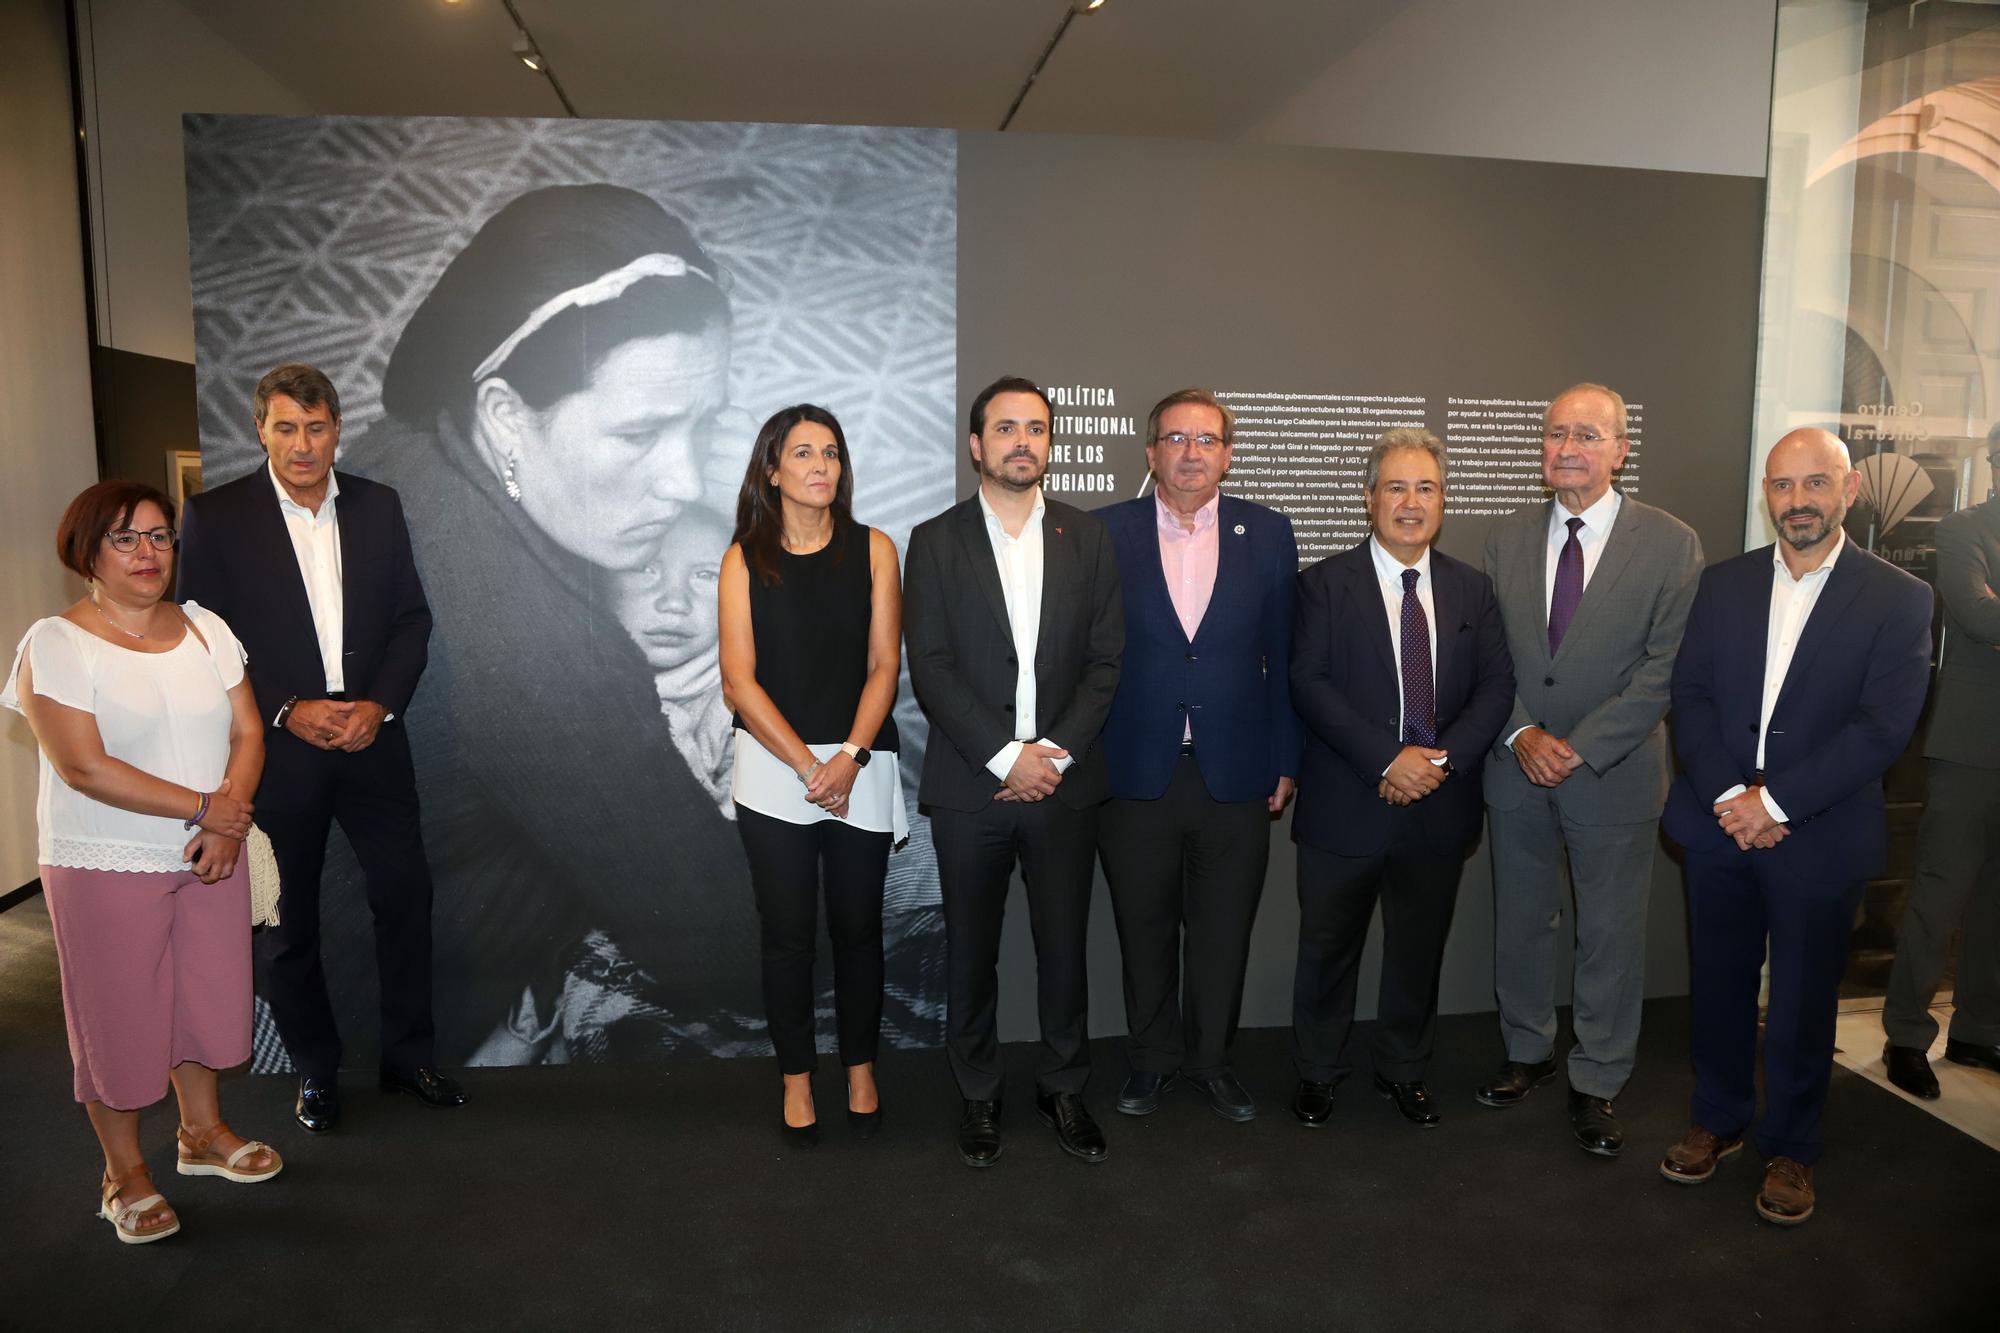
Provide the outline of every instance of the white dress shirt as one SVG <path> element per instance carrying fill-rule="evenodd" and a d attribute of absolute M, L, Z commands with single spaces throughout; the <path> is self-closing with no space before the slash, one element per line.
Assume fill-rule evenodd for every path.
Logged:
<path fill-rule="evenodd" d="M 1040 488 L 1036 487 L 1032 509 L 1018 536 L 1010 536 L 982 490 L 977 495 L 998 569 L 1007 610 L 1017 666 L 1014 711 L 1016 739 L 1003 746 L 986 764 L 987 770 L 1004 783 L 1025 744 L 1029 739 L 1054 749 L 1054 742 L 1034 735 L 1037 701 L 1035 658 L 1038 643 L 1044 567 L 1043 520 L 1046 506 Z M 1053 760 L 1059 772 L 1067 770 L 1074 757 Z"/>
<path fill-rule="evenodd" d="M 1836 529 L 1836 540 L 1826 559 L 1815 569 L 1795 579 L 1784 561 L 1782 542 L 1774 546 L 1772 579 L 1756 767 L 1759 771 L 1765 767 L 1766 747 L 1772 714 L 1807 622 L 1827 583 L 1828 577 L 1845 546 L 1844 530 Z M 1770 817 L 1778 823 L 1790 822 L 1768 788 L 1759 788 L 1759 796 Z M 1734 798 L 1748 788 L 1739 783 L 1715 798 L 1717 803 Z"/>
<path fill-rule="evenodd" d="M 1545 625 L 1551 612 L 1560 556 L 1569 538 L 1568 520 L 1572 517 L 1582 517 L 1583 523 L 1576 533 L 1583 560 L 1583 582 L 1586 590 L 1598 564 L 1622 503 L 1622 496 L 1615 486 L 1579 514 L 1572 514 L 1559 500 L 1552 502 L 1546 541 L 1544 620 Z M 1511 748 L 1515 740 L 1528 727 L 1521 727 L 1506 737 L 1505 744 Z"/>
<path fill-rule="evenodd" d="M 341 557 L 336 502 L 339 491 L 337 480 L 329 470 L 327 491 L 317 513 L 292 500 L 276 476 L 275 470 L 266 464 L 305 587 L 329 694 L 344 691 L 344 606 Z"/>
<path fill-rule="evenodd" d="M 1396 673 L 1399 707 L 1397 736 L 1402 737 L 1404 729 L 1404 686 L 1401 669 L 1401 624 L 1404 593 L 1402 575 L 1406 569 L 1415 568 L 1419 574 L 1415 590 L 1427 621 L 1429 657 L 1433 679 L 1433 695 L 1435 699 L 1437 651 L 1437 628 L 1431 576 L 1431 553 L 1428 546 L 1414 566 L 1405 566 L 1371 535 L 1369 548 L 1388 620 L 1393 657 L 1397 667 Z"/>

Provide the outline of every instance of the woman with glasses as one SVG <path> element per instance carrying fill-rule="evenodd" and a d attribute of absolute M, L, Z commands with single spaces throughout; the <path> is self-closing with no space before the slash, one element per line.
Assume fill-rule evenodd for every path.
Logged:
<path fill-rule="evenodd" d="M 105 1157 L 99 1210 L 123 1243 L 147 1243 L 178 1232 L 179 1218 L 154 1187 L 139 1143 L 139 1112 L 173 1088 L 179 1108 L 177 1171 L 248 1184 L 270 1179 L 283 1165 L 275 1150 L 237 1135 L 220 1117 L 216 1070 L 244 1063 L 251 1054 L 252 973 L 247 863 L 241 855 L 264 758 L 261 728 L 237 640 L 223 620 L 193 603 L 177 608 L 170 599 L 176 538 L 172 503 L 154 487 L 105 481 L 80 493 L 62 517 L 55 544 L 64 566 L 90 583 L 88 596 L 28 628 L 0 694 L 0 703 L 24 713 L 39 744 L 38 861 L 59 959 L 76 1099 L 84 1105 Z"/>
<path fill-rule="evenodd" d="M 723 558 L 719 593 L 722 688 L 737 717 L 733 793 L 761 927 L 762 985 L 769 1029 L 784 1083 L 782 1132 L 801 1147 L 818 1139 L 811 1081 L 816 1064 L 814 953 L 822 888 L 833 955 L 835 1023 L 850 1121 L 864 1138 L 878 1129 L 880 1112 L 873 1070 L 884 1002 L 883 899 L 890 844 L 908 838 L 896 759 L 898 736 L 892 717 L 900 664 L 901 600 L 897 554 L 889 537 L 852 519 L 853 470 L 841 426 L 827 410 L 807 403 L 778 411 L 761 428 L 740 490 L 734 541 Z"/>

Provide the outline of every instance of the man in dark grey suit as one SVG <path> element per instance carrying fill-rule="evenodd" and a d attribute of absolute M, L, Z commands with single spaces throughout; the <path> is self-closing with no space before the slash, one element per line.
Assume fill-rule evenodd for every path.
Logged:
<path fill-rule="evenodd" d="M 1938 524 L 1936 588 L 1944 604 L 1944 657 L 1936 679 L 1934 709 L 1926 744 L 1928 791 L 1920 826 L 1918 874 L 1904 916 L 1882 1016 L 1887 1039 L 1884 1058 L 1890 1081 L 1919 1098 L 1936 1098 L 1941 1090 L 1926 1057 L 1938 1029 L 1928 1010 L 1942 974 L 1953 930 L 1961 932 L 1953 1015 L 1944 1057 L 1956 1063 L 2000 1072 L 2000 594 L 2000 486 L 1981 503 L 1949 515 Z M 2000 425 L 1987 436 L 1990 462 L 2000 472 Z"/>
<path fill-rule="evenodd" d="M 959 1132 L 961 1158 L 972 1167 L 991 1166 L 1001 1152 L 1002 1073 L 996 1031 L 997 963 L 1004 908 L 1014 866 L 1021 865 L 1036 946 L 1042 1050 L 1037 1069 L 1037 1110 L 1064 1150 L 1090 1163 L 1104 1160 L 1107 1145 L 1081 1098 L 1089 1072 L 1086 947 L 1098 808 L 1111 790 L 1099 738 L 1116 690 L 1124 636 L 1120 583 L 1110 538 L 1099 519 L 1041 494 L 1052 416 L 1048 399 L 1032 382 L 1009 377 L 986 388 L 971 405 L 969 450 L 981 476 L 977 494 L 912 531 L 906 562 L 904 621 L 912 686 L 932 726 L 919 790 L 936 846 L 947 941 L 949 1060 L 965 1101 Z"/>
<path fill-rule="evenodd" d="M 1685 523 L 1617 492 L 1611 481 L 1630 450 L 1624 399 L 1603 385 L 1580 384 L 1559 395 L 1544 413 L 1543 476 L 1555 499 L 1517 512 L 1493 526 L 1484 555 L 1506 626 L 1518 691 L 1512 715 L 1487 758 L 1485 790 L 1494 867 L 1496 983 L 1507 1060 L 1475 1094 L 1487 1106 L 1510 1106 L 1555 1075 L 1557 929 L 1562 919 L 1565 862 L 1573 891 L 1575 1043 L 1568 1056 L 1570 1126 L 1578 1145 L 1599 1156 L 1616 1156 L 1624 1144 L 1611 1104 L 1631 1074 L 1640 1026 L 1647 904 L 1658 823 L 1671 779 L 1664 718 L 1672 669 L 1702 563 L 1699 540 Z"/>

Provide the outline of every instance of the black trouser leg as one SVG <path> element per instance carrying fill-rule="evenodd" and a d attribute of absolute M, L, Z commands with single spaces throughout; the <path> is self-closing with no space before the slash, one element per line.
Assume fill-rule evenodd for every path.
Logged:
<path fill-rule="evenodd" d="M 976 814 L 935 808 L 930 813 L 946 930 L 948 991 L 947 1054 L 962 1096 L 970 1100 L 999 1100 L 1004 1086 L 997 1039 L 997 966 L 1002 924 L 1015 855 L 1015 805 L 995 802 Z"/>
<path fill-rule="evenodd" d="M 1937 1025 L 1929 1012 L 1956 931 L 1961 941 L 1952 1036 L 1988 1044 L 2000 1037 L 2000 938 L 1994 938 L 1995 900 L 2000 900 L 2000 769 L 1984 769 L 1932 759 L 1927 762 L 1928 789 L 1920 823 L 1918 870 L 1899 930 L 1897 948 L 1885 999 L 1882 1022 L 1891 1043 L 1927 1050 L 1936 1037 Z"/>
<path fill-rule="evenodd" d="M 1300 912 L 1293 1009 L 1294 1066 L 1301 1080 L 1323 1083 L 1339 1082 L 1352 1071 L 1343 1053 L 1354 1019 L 1359 964 L 1382 878 L 1386 854 L 1346 858 L 1302 842 L 1297 845 L 1297 887 Z"/>
<path fill-rule="evenodd" d="M 435 1064 L 432 988 L 432 880 L 422 838 L 419 805 L 406 735 L 399 726 L 384 726 L 370 749 L 343 758 L 333 814 L 348 838 L 364 874 L 373 927 L 380 993 L 381 1063 L 384 1068 L 406 1071 Z"/>
<path fill-rule="evenodd" d="M 1120 943 L 1122 978 L 1129 1034 L 1128 1057 L 1133 1069 L 1166 1075 L 1180 1068 L 1184 1053 L 1180 984 L 1182 916 L 1184 892 L 1184 838 L 1171 801 L 1166 796 L 1154 801 L 1109 800 L 1099 817 L 1099 844 Z"/>
<path fill-rule="evenodd" d="M 837 820 L 817 823 L 824 874 L 826 908 L 833 963 L 836 1024 L 841 1062 L 847 1066 L 869 1063 L 876 1059 L 883 1006 L 884 968 L 882 908 L 891 834 L 857 829 Z"/>
<path fill-rule="evenodd" d="M 1377 1073 L 1392 1082 L 1422 1081 L 1434 1044 L 1440 971 L 1464 862 L 1460 855 L 1439 856 L 1416 846 L 1393 847 L 1387 862 L 1380 899 L 1383 927 L 1383 953 L 1378 1004 L 1375 1065 Z"/>
<path fill-rule="evenodd" d="M 1185 896 L 1185 979 L 1182 1005 L 1186 1046 L 1182 1067 L 1191 1076 L 1205 1078 L 1223 1074 L 1240 1013 L 1249 946 L 1269 858 L 1270 818 L 1266 801 L 1223 803 L 1210 798 L 1196 771 L 1190 774 Z M 1194 770 L 1194 760 L 1183 760 L 1182 768 Z"/>
<path fill-rule="evenodd" d="M 329 806 L 284 810 L 259 807 L 255 820 L 271 840 L 281 882 L 280 922 L 267 931 L 262 950 L 265 956 L 265 992 L 275 1023 L 296 1071 L 303 1076 L 331 1079 L 338 1070 L 343 1049 L 329 998 L 321 953 L 320 924 L 321 877 L 331 818 Z"/>
<path fill-rule="evenodd" d="M 1097 809 L 1074 810 L 1053 797 L 1025 806 L 1018 825 L 1022 870 L 1035 946 L 1042 1048 L 1036 1073 L 1038 1087 L 1045 1092 L 1082 1093 L 1089 1074 L 1088 1024 L 1087 927 L 1095 856 Z"/>
<path fill-rule="evenodd" d="M 738 806 L 738 831 L 747 856 L 760 925 L 762 985 L 768 1028 L 782 1074 L 805 1074 L 816 1068 L 814 963 L 820 874 L 816 826 L 793 824 Z"/>

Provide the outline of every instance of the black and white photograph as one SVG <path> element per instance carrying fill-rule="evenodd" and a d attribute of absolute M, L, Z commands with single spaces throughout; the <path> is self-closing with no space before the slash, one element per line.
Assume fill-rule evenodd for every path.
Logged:
<path fill-rule="evenodd" d="M 337 469 L 389 484 L 400 494 L 435 623 L 427 667 L 407 717 L 435 886 L 436 1015 L 440 1058 L 447 1064 L 516 1065 L 769 1053 L 759 996 L 755 912 L 731 800 L 732 726 L 718 671 L 717 573 L 734 527 L 737 491 L 760 421 L 787 404 L 816 402 L 841 416 L 852 444 L 855 516 L 904 545 L 912 525 L 950 503 L 954 455 L 956 224 L 954 135 L 943 131 L 741 124 L 190 116 L 185 123 L 202 465 L 211 487 L 263 464 L 249 401 L 258 377 L 279 361 L 309 361 L 330 375 L 344 408 Z M 941 1030 L 943 947 L 933 860 L 913 796 L 925 729 L 905 681 L 895 711 L 911 840 L 890 857 L 885 906 L 887 1043 L 934 1046 Z M 368 919 L 355 857 L 335 839 L 324 894 L 329 991 L 343 1019 L 371 1013 Z M 288 1060 L 260 1004 L 256 1068 L 286 1069 Z M 821 975 L 820 1043 L 832 1040 L 832 992 Z"/>

